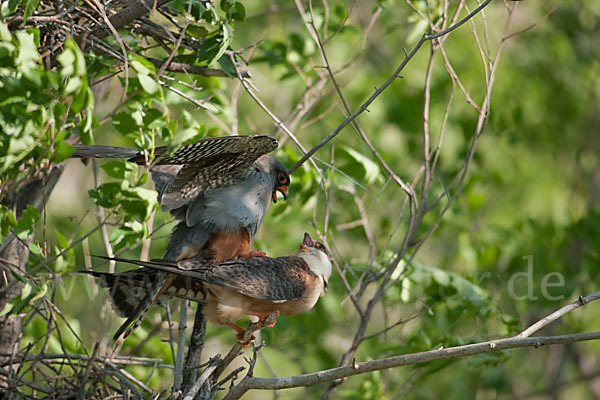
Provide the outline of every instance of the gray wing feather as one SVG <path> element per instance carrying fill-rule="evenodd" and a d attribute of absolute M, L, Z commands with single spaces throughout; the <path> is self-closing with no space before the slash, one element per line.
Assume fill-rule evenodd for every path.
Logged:
<path fill-rule="evenodd" d="M 249 172 L 251 166 L 259 157 L 276 149 L 278 140 L 269 136 L 259 135 L 245 135 L 204 139 L 192 145 L 183 147 L 171 156 L 159 161 L 160 164 L 185 164 L 167 187 L 163 195 L 161 205 L 164 211 L 173 210 L 186 204 L 204 190 L 215 187 L 230 185 L 245 177 Z"/>
<path fill-rule="evenodd" d="M 241 135 L 237 136 L 228 136 L 202 139 L 195 143 L 190 145 L 183 146 L 172 155 L 164 158 L 159 161 L 160 164 L 185 164 L 197 162 L 203 163 L 205 159 L 210 159 L 216 156 L 222 156 L 228 154 L 251 153 L 262 155 L 270 152 L 276 149 L 278 144 L 277 140 L 271 136 L 261 135 Z"/>
<path fill-rule="evenodd" d="M 158 193 L 158 199 L 159 203 L 161 202 L 163 193 L 167 187 L 173 180 L 182 167 L 181 165 L 157 165 L 150 169 L 151 174 L 155 187 L 155 189 Z"/>
<path fill-rule="evenodd" d="M 314 275 L 310 270 L 307 263 L 302 258 L 295 256 L 273 258 L 265 257 L 255 257 L 231 261 L 215 265 L 204 259 L 186 259 L 177 263 L 166 260 L 155 260 L 148 262 L 115 258 L 115 260 L 127 262 L 175 274 L 182 277 L 200 280 L 212 284 L 222 286 L 250 297 L 270 301 L 288 301 L 301 298 L 305 290 L 305 281 L 306 275 Z"/>
<path fill-rule="evenodd" d="M 276 258 L 256 257 L 223 263 L 206 272 L 205 282 L 223 286 L 253 298 L 272 301 L 288 301 L 301 298 L 305 290 L 305 279 L 307 274 L 313 275 L 307 264 L 301 257 L 290 256 Z"/>

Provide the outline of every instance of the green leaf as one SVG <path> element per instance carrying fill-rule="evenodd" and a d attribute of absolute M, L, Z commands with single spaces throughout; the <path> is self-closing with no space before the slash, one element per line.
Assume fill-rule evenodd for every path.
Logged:
<path fill-rule="evenodd" d="M 7 1 L 3 1 L 0 5 L 0 16 L 3 17 L 7 17 L 14 13 L 17 10 L 20 0 L 9 0 Z M 4 24 L 0 22 L 0 25 L 5 26 Z"/>
<path fill-rule="evenodd" d="M 155 129 L 161 127 L 165 124 L 165 116 L 162 112 L 155 108 L 152 108 L 147 110 L 143 118 L 144 129 L 149 130 Z"/>
<path fill-rule="evenodd" d="M 48 285 L 45 281 L 41 283 L 41 287 L 36 287 L 36 293 L 29 299 L 29 303 L 32 303 L 40 299 L 44 296 L 45 296 L 48 291 Z"/>
<path fill-rule="evenodd" d="M 116 229 L 112 232 L 110 236 L 110 240 L 114 247 L 114 251 L 118 251 L 123 248 L 127 246 L 132 246 L 139 242 L 147 237 L 147 230 L 145 226 L 137 221 L 130 221 L 123 226 Z"/>
<path fill-rule="evenodd" d="M 46 285 L 43 285 L 41 290 L 32 282 L 18 275 L 13 274 L 17 279 L 24 283 L 20 296 L 15 296 L 4 308 L 0 313 L 0 316 L 20 314 L 26 307 L 44 295 L 47 291 Z"/>
<path fill-rule="evenodd" d="M 8 223 L 11 227 L 15 227 L 17 225 L 17 221 L 15 216 L 12 210 L 8 210 L 8 212 L 6 216 L 7 218 Z"/>
<path fill-rule="evenodd" d="M 17 220 L 15 224 L 13 225 L 15 233 L 20 239 L 24 239 L 31 235 L 33 231 L 34 225 L 39 218 L 39 212 L 36 207 L 29 204 L 26 209 L 22 211 L 21 215 L 21 219 Z M 14 214 L 11 212 L 9 215 L 14 219 Z"/>
<path fill-rule="evenodd" d="M 230 77 L 235 77 L 236 75 L 236 70 L 234 65 L 230 57 L 224 55 L 219 58 L 218 62 L 224 72 Z"/>
<path fill-rule="evenodd" d="M 39 4 L 39 0 L 24 0 L 23 3 L 23 10 L 24 8 L 23 17 L 23 22 L 24 24 L 27 20 L 30 15 L 31 16 L 38 6 Z"/>
<path fill-rule="evenodd" d="M 42 252 L 40 247 L 39 244 L 33 242 L 28 244 L 29 251 L 34 254 L 40 256 L 42 256 Z"/>
<path fill-rule="evenodd" d="M 140 221 L 146 221 L 150 216 L 152 211 L 157 205 L 157 194 L 155 190 L 146 189 L 144 188 L 136 187 L 122 192 L 123 198 L 119 201 L 124 211 Z"/>
<path fill-rule="evenodd" d="M 122 134 L 127 134 L 133 132 L 137 133 L 139 126 L 137 121 L 133 117 L 131 113 L 119 112 L 112 119 L 113 126 Z"/>
<path fill-rule="evenodd" d="M 90 197 L 94 203 L 102 207 L 107 208 L 112 208 L 118 205 L 121 197 L 121 193 L 124 188 L 128 186 L 127 181 L 123 181 L 121 182 L 110 182 L 101 184 L 97 189 L 93 189 L 88 191 Z"/>
<path fill-rule="evenodd" d="M 227 14 L 228 18 L 237 21 L 244 21 L 246 17 L 246 11 L 242 3 L 240 2 L 235 2 L 232 7 L 231 7 L 227 10 Z"/>
<path fill-rule="evenodd" d="M 382 181 L 383 179 L 379 166 L 373 161 L 367 157 L 355 150 L 346 146 L 341 146 L 340 150 L 347 155 L 345 169 L 349 168 L 348 174 L 358 179 L 364 179 L 368 184 L 372 184 L 377 180 Z M 356 169 L 359 165 L 363 171 L 362 174 L 358 175 Z"/>
<path fill-rule="evenodd" d="M 196 128 L 190 128 L 186 129 L 182 129 L 177 131 L 172 141 L 169 145 L 170 150 L 174 149 L 188 142 L 196 141 L 203 137 L 203 132 Z"/>
<path fill-rule="evenodd" d="M 65 42 L 65 49 L 57 58 L 62 67 L 61 74 L 64 77 L 78 77 L 87 79 L 87 72 L 84 57 L 79 47 L 73 38 L 68 38 Z M 65 92 L 70 93 L 79 85 L 73 85 Z"/>
<path fill-rule="evenodd" d="M 226 12 L 230 9 L 234 2 L 234 0 L 221 0 L 219 4 L 221 9 Z"/>
<path fill-rule="evenodd" d="M 30 204 L 28 204 L 25 210 L 22 211 L 21 221 L 22 221 L 28 224 L 32 224 L 36 222 L 39 218 L 39 212 L 37 208 Z"/>
<path fill-rule="evenodd" d="M 148 172 L 144 172 L 140 177 L 140 178 L 136 186 L 140 186 L 145 184 L 148 180 L 149 178 L 149 174 Z"/>
<path fill-rule="evenodd" d="M 160 88 L 160 86 L 158 82 L 152 77 L 148 75 L 140 74 L 139 73 L 138 78 L 140 83 L 145 92 L 149 94 L 153 94 L 157 92 Z"/>
<path fill-rule="evenodd" d="M 124 179 L 133 176 L 137 175 L 137 165 L 133 163 L 123 160 L 114 160 L 105 163 L 101 165 L 101 168 L 111 177 L 119 179 Z"/>
<path fill-rule="evenodd" d="M 149 94 L 153 94 L 157 92 L 160 87 L 159 83 L 155 80 L 156 71 L 155 66 L 151 62 L 144 58 L 136 55 L 130 55 L 130 62 L 135 71 L 137 72 L 139 81 L 141 85 L 145 92 Z"/>
<path fill-rule="evenodd" d="M 210 65 L 213 61 L 217 60 L 222 56 L 229 45 L 231 40 L 231 26 L 224 22 L 220 27 L 219 33 L 217 33 L 204 39 L 197 54 L 197 59 L 199 63 L 206 65 Z"/>
<path fill-rule="evenodd" d="M 26 299 L 31 294 L 32 288 L 32 286 L 29 282 L 25 284 L 21 292 L 21 299 Z"/>
<path fill-rule="evenodd" d="M 16 61 L 17 68 L 26 76 L 31 76 L 30 70 L 38 67 L 37 63 L 40 59 L 35 43 L 33 34 L 22 31 L 17 31 L 15 35 L 19 43 L 18 48 L 19 52 Z"/>
<path fill-rule="evenodd" d="M 200 25 L 189 25 L 185 33 L 189 33 L 190 35 L 191 36 L 199 39 L 204 37 L 208 35 L 209 31 L 204 27 Z"/>
<path fill-rule="evenodd" d="M 145 58 L 134 54 L 130 54 L 130 64 L 138 74 L 142 74 L 149 75 L 149 74 L 156 75 L 156 70 L 154 64 Z"/>
<path fill-rule="evenodd" d="M 55 235 L 57 236 L 57 240 L 61 248 L 61 249 L 65 249 L 69 247 L 70 245 L 69 241 L 68 241 L 64 235 L 57 230 L 55 230 Z"/>
<path fill-rule="evenodd" d="M 64 142 L 60 138 L 60 134 L 57 138 L 58 141 L 54 143 L 54 152 L 51 160 L 55 163 L 59 163 L 67 159 L 73 155 L 75 151 L 74 147 Z"/>
<path fill-rule="evenodd" d="M 65 41 L 65 49 L 57 58 L 62 67 L 61 71 L 61 75 L 66 82 L 63 88 L 63 95 L 72 95 L 71 112 L 78 113 L 84 109 L 88 110 L 87 118 L 91 118 L 89 110 L 93 110 L 93 95 L 88 85 L 87 71 L 84 56 L 73 38 L 70 38 Z M 87 120 L 84 126 L 84 131 L 89 130 L 92 124 Z"/>

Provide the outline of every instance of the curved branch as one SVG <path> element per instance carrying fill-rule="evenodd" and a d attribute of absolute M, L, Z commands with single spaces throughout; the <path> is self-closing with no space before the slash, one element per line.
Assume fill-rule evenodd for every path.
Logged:
<path fill-rule="evenodd" d="M 591 332 L 578 334 L 525 338 L 519 338 L 515 337 L 436 350 L 397 356 L 365 362 L 297 376 L 278 378 L 266 378 L 246 377 L 225 396 L 223 400 L 232 400 L 240 398 L 247 391 L 253 389 L 282 389 L 310 385 L 379 370 L 402 366 L 487 353 L 523 347 L 533 347 L 537 348 L 541 346 L 571 343 L 583 341 L 600 340 L 600 332 Z"/>
<path fill-rule="evenodd" d="M 236 386 L 230 390 L 223 400 L 234 400 L 239 398 L 248 391 L 252 389 L 269 389 L 273 390 L 305 386 L 325 382 L 374 371 L 402 366 L 487 353 L 523 347 L 537 347 L 549 345 L 572 343 L 600 339 L 600 332 L 596 332 L 540 337 L 526 337 L 567 313 L 588 303 L 600 298 L 600 291 L 584 297 L 580 296 L 577 301 L 560 309 L 539 321 L 519 334 L 513 337 L 466 345 L 396 356 L 359 363 L 355 362 L 349 365 L 297 376 L 278 378 L 258 378 L 248 375 Z"/>

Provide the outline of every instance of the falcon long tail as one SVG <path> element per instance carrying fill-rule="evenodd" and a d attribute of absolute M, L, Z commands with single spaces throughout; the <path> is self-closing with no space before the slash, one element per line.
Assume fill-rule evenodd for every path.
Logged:
<path fill-rule="evenodd" d="M 152 287 L 141 301 L 133 312 L 114 334 L 113 340 L 117 340 L 123 334 L 123 339 L 129 336 L 141 323 L 147 311 L 168 284 L 174 279 L 174 276 L 163 272 L 158 272 L 156 275 L 156 279 Z"/>
<path fill-rule="evenodd" d="M 94 256 L 96 257 L 114 261 L 125 262 L 149 268 L 120 274 L 112 274 L 90 271 L 82 271 L 100 279 L 100 284 L 109 290 L 109 294 L 113 301 L 113 306 L 121 316 L 127 316 L 127 320 L 121 325 L 112 338 L 116 340 L 120 337 L 126 338 L 139 326 L 147 311 L 176 279 L 183 277 L 187 274 L 178 274 L 177 263 L 169 260 L 143 261 L 116 257 Z M 200 288 L 192 287 L 192 282 L 179 279 L 176 287 L 184 292 L 167 293 L 171 295 L 197 301 L 202 301 L 204 295 Z M 139 286 L 138 281 L 143 281 L 145 294 L 141 300 L 139 295 L 132 294 L 132 287 Z M 152 283 L 142 277 L 150 271 L 155 275 Z M 144 270 L 144 273 L 135 275 L 135 272 Z"/>
<path fill-rule="evenodd" d="M 112 307 L 119 316 L 123 317 L 127 317 L 132 314 L 147 292 L 153 285 L 157 271 L 149 269 L 142 269 L 118 274 L 93 271 L 81 271 L 79 272 L 94 276 L 98 284 L 105 289 L 110 301 Z"/>
<path fill-rule="evenodd" d="M 127 319 L 114 334 L 113 340 L 117 340 L 122 334 L 124 339 L 139 326 L 147 311 L 155 302 L 158 296 L 160 296 L 166 287 L 172 282 L 175 277 L 174 275 L 159 271 L 156 274 L 154 282 L 146 294 L 141 300 L 133 312 L 129 315 Z M 96 257 L 116 261 L 124 262 L 147 267 L 152 267 L 156 263 L 116 257 L 94 256 Z"/>

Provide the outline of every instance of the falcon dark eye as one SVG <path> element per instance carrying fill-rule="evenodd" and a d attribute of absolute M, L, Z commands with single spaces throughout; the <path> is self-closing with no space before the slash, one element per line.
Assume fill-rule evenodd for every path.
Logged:
<path fill-rule="evenodd" d="M 286 174 L 283 172 L 279 172 L 277 176 L 277 179 L 278 183 L 282 185 L 287 183 L 288 182 L 288 178 Z"/>

